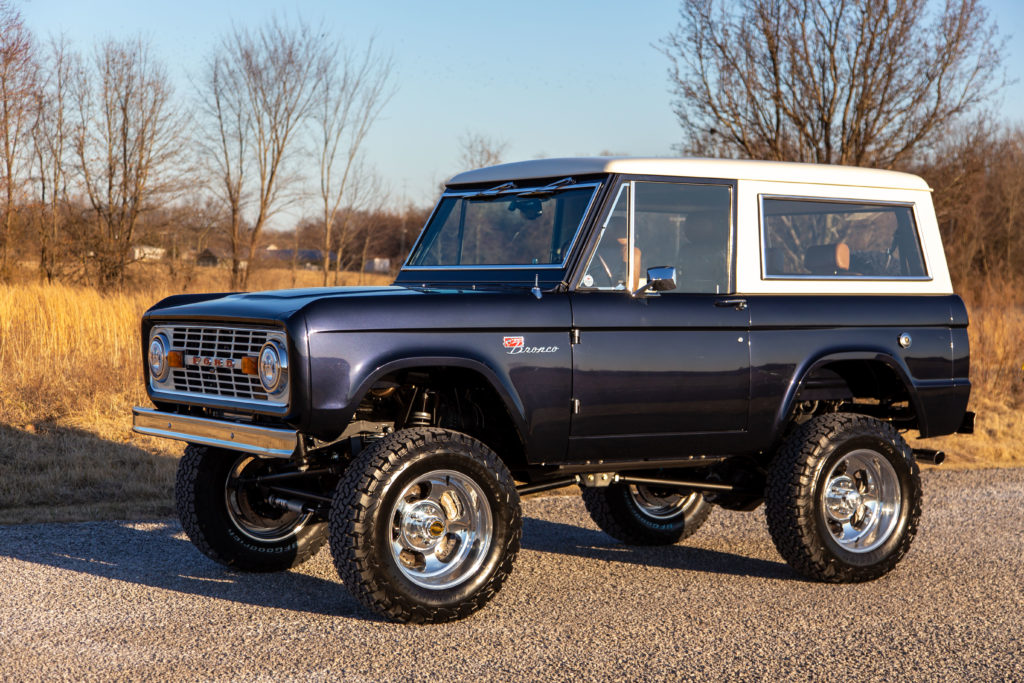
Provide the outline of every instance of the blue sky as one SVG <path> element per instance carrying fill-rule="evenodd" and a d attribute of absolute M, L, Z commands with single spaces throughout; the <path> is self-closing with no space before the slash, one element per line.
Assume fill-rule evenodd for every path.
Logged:
<path fill-rule="evenodd" d="M 276 13 L 288 18 L 296 12 L 358 48 L 373 34 L 379 47 L 394 55 L 396 92 L 366 143 L 369 161 L 387 181 L 395 200 L 431 204 L 440 182 L 458 171 L 459 137 L 470 131 L 506 142 L 505 160 L 543 156 L 594 155 L 605 151 L 635 155 L 670 155 L 680 133 L 670 107 L 665 57 L 652 46 L 677 23 L 677 0 L 645 0 L 628 4 L 601 0 L 498 3 L 476 2 L 351 1 L 283 3 L 264 0 L 178 0 L 174 2 L 111 0 L 22 0 L 19 5 L 30 28 L 41 37 L 63 33 L 80 49 L 90 49 L 98 40 L 143 35 L 163 59 L 182 94 L 192 94 L 187 74 L 196 72 L 219 38 L 235 23 L 254 27 Z M 988 0 L 1002 36 L 1010 36 L 1005 62 L 1010 79 L 1024 78 L 1024 3 L 1020 0 Z M 1006 90 L 1002 108 L 1008 120 L 1023 122 L 1024 86 L 1020 81 Z"/>

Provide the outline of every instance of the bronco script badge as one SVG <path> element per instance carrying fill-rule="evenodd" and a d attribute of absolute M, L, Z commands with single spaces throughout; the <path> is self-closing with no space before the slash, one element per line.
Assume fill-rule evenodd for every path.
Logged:
<path fill-rule="evenodd" d="M 505 336 L 503 339 L 503 346 L 509 355 L 548 353 L 554 353 L 558 351 L 559 346 L 535 347 L 530 347 L 526 345 L 524 336 Z"/>

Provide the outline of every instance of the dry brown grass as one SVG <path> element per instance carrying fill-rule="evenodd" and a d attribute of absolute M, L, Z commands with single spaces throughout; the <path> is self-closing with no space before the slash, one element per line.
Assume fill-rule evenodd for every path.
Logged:
<path fill-rule="evenodd" d="M 139 317 L 154 302 L 183 288 L 183 281 L 172 282 L 163 270 L 150 267 L 133 271 L 131 292 L 102 294 L 87 288 L 25 284 L 0 286 L 0 523 L 153 517 L 172 514 L 173 478 L 181 444 L 137 435 L 130 431 L 130 410 L 133 405 L 147 405 L 140 358 Z M 971 300 L 973 408 L 978 412 L 977 434 L 928 440 L 920 445 L 947 450 L 951 467 L 1024 466 L 1024 456 L 1017 446 L 1024 422 L 1020 409 L 1024 395 L 1021 343 L 1024 333 L 1024 310 L 1019 301 L 984 292 Z M 188 284 L 188 291 L 216 291 L 226 289 L 227 273 L 221 269 L 198 269 Z M 254 273 L 254 288 L 291 286 L 291 272 L 285 270 Z M 314 286 L 320 281 L 316 272 L 298 271 L 297 286 Z M 382 276 L 363 276 L 367 284 L 384 284 L 389 279 Z M 346 274 L 345 284 L 356 284 L 359 274 Z"/>
<path fill-rule="evenodd" d="M 147 308 L 166 295 L 181 291 L 181 282 L 171 282 L 162 269 L 141 267 L 132 272 L 133 288 L 125 293 L 100 293 L 90 288 L 33 284 L 0 285 L 0 523 L 151 517 L 172 514 L 173 478 L 181 444 L 132 434 L 130 413 L 132 405 L 148 405 L 142 376 L 139 319 Z M 223 291 L 228 283 L 225 270 L 200 268 L 188 291 Z M 282 270 L 254 272 L 254 287 L 271 288 L 291 285 L 291 272 Z M 345 273 L 344 283 L 386 284 L 390 277 Z M 298 271 L 297 286 L 314 286 L 320 282 L 317 272 Z"/>
<path fill-rule="evenodd" d="M 1024 309 L 1024 282 L 1005 282 L 1001 286 L 979 285 L 966 294 L 970 316 L 971 370 L 972 391 L 969 409 L 977 412 L 976 433 L 972 435 L 954 435 L 925 440 L 911 440 L 912 445 L 947 451 L 949 458 L 946 466 L 967 468 L 1024 466 L 1024 453 L 1019 445 L 1024 429 Z"/>

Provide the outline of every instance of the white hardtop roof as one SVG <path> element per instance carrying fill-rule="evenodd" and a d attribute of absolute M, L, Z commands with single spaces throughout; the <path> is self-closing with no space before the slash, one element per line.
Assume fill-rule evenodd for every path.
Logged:
<path fill-rule="evenodd" d="M 636 175 L 771 181 L 916 190 L 929 190 L 927 183 L 918 176 L 902 172 L 847 166 L 770 161 L 687 158 L 583 157 L 579 158 L 551 158 L 503 164 L 460 173 L 448 181 L 448 186 L 527 179 L 546 178 L 609 173 Z"/>

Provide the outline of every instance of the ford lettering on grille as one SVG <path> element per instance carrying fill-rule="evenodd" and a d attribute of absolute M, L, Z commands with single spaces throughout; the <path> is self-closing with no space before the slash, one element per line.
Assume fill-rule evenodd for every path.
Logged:
<path fill-rule="evenodd" d="M 184 364 L 206 367 L 225 368 L 233 369 L 241 366 L 241 362 L 231 358 L 206 357 L 193 355 L 189 355 L 184 357 Z"/>

